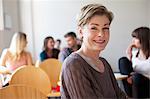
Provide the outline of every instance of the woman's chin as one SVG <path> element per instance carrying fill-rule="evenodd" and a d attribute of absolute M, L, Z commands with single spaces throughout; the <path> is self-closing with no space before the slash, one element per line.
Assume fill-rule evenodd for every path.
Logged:
<path fill-rule="evenodd" d="M 99 47 L 101 48 L 96 48 L 93 50 L 101 52 L 102 51 L 106 48 L 104 47 Z"/>

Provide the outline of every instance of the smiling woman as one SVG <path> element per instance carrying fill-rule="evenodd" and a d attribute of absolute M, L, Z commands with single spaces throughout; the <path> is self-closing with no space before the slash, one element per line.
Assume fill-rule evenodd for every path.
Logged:
<path fill-rule="evenodd" d="M 112 12 L 108 11 L 106 7 L 102 5 L 98 4 L 91 4 L 84 6 L 81 10 L 79 17 L 78 24 L 78 29 L 80 37 L 83 38 L 83 41 L 80 49 L 74 53 L 67 57 L 63 64 L 62 75 L 62 79 L 61 77 L 62 83 L 62 89 L 61 91 L 62 95 L 62 99 L 92 99 L 109 98 L 113 98 L 126 99 L 126 95 L 121 90 L 118 86 L 115 77 L 109 64 L 104 58 L 100 57 L 99 56 L 99 55 L 103 49 L 104 50 L 109 40 L 109 29 L 113 16 Z"/>
<path fill-rule="evenodd" d="M 54 48 L 54 43 L 55 45 L 54 38 L 50 36 L 49 36 L 44 39 L 43 50 L 40 54 L 40 60 L 43 61 L 49 58 L 53 58 L 58 59 L 58 55 L 60 51 L 59 49 Z"/>

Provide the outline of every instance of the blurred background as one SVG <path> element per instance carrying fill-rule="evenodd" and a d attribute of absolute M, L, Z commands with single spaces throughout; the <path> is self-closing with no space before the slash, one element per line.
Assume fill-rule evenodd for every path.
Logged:
<path fill-rule="evenodd" d="M 62 41 L 62 46 L 61 44 L 62 49 L 66 45 L 64 37 L 65 34 L 70 31 L 74 31 L 77 34 L 77 25 L 76 20 L 77 14 L 82 6 L 86 4 L 93 3 L 99 3 L 104 5 L 110 10 L 114 13 L 114 19 L 111 25 L 110 35 L 110 39 L 109 43 L 106 48 L 106 50 L 102 52 L 102 56 L 106 58 L 109 62 L 111 64 L 112 68 L 114 71 L 118 71 L 118 59 L 121 57 L 126 55 L 126 49 L 129 44 L 131 40 L 131 32 L 136 28 L 142 26 L 146 26 L 150 27 L 150 0 L 0 0 L 0 49 L 1 51 L 5 48 L 9 47 L 10 42 L 13 35 L 16 31 L 21 31 L 26 33 L 28 38 L 28 48 L 27 48 L 32 54 L 34 61 L 38 59 L 43 45 L 43 41 L 46 36 L 52 36 L 56 39 L 61 39 Z"/>

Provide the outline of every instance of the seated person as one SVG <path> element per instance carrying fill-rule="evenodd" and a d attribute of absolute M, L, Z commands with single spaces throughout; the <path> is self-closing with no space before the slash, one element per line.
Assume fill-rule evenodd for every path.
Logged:
<path fill-rule="evenodd" d="M 59 49 L 54 48 L 54 44 L 55 44 L 53 37 L 49 36 L 45 38 L 44 41 L 43 50 L 40 54 L 40 60 L 43 61 L 46 59 L 50 58 L 54 58 L 58 59 L 58 55 L 60 51 Z"/>
<path fill-rule="evenodd" d="M 69 47 L 64 48 L 61 52 L 60 50 L 59 59 L 62 63 L 72 52 L 73 52 L 78 50 L 81 46 L 82 45 L 78 44 L 77 38 L 75 33 L 73 32 L 69 32 L 64 36 L 67 42 L 68 46 Z"/>
<path fill-rule="evenodd" d="M 132 36 L 133 38 L 132 42 L 129 46 L 127 50 L 127 54 L 128 58 L 132 63 L 132 66 L 135 73 L 132 73 L 133 75 L 127 79 L 128 83 L 132 84 L 133 96 L 135 98 L 150 98 L 150 29 L 147 27 L 139 27 L 132 32 Z"/>
<path fill-rule="evenodd" d="M 61 40 L 59 39 L 58 38 L 55 42 L 54 48 L 61 50 Z"/>
<path fill-rule="evenodd" d="M 5 70 L 1 71 L 1 74 L 10 74 L 19 67 L 25 65 L 31 65 L 33 64 L 31 54 L 25 50 L 25 48 L 27 44 L 27 38 L 25 33 L 19 32 L 17 33 L 15 33 L 13 37 L 9 48 L 3 50 L 2 55 L 0 59 L 0 66 L 5 66 L 6 68 Z M 7 80 L 6 83 L 8 83 Z"/>

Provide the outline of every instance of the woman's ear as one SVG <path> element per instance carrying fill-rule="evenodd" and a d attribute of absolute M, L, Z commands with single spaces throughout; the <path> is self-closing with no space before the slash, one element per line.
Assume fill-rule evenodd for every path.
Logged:
<path fill-rule="evenodd" d="M 78 26 L 78 31 L 80 40 L 82 37 L 83 39 L 83 32 L 82 27 Z"/>

